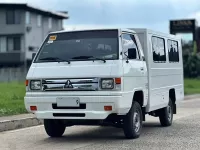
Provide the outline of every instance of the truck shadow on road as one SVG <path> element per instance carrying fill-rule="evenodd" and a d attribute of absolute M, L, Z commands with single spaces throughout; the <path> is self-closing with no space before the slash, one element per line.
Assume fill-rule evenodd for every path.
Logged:
<path fill-rule="evenodd" d="M 94 141 L 119 140 L 126 140 L 124 136 L 123 130 L 119 128 L 109 127 L 93 127 L 92 125 L 90 129 L 90 127 L 86 129 L 81 129 L 80 132 L 74 132 L 68 133 L 69 130 L 70 132 L 70 128 L 66 128 L 65 134 L 64 134 L 62 138 L 45 138 L 43 142 L 51 143 L 51 142 L 55 143 L 56 142 L 61 143 L 65 143 L 65 142 L 69 143 L 90 142 Z M 168 130 L 171 128 L 173 128 L 173 126 L 165 128 L 163 127 L 161 127 L 160 123 L 156 122 L 145 122 L 143 125 L 143 129 L 140 138 L 144 137 L 145 135 L 146 134 L 154 132 L 159 132 L 164 130 Z M 80 127 L 75 127 L 78 128 Z"/>

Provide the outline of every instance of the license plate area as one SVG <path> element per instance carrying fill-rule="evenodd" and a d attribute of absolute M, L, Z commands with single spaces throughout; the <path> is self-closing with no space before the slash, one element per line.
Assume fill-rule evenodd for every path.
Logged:
<path fill-rule="evenodd" d="M 60 107 L 80 107 L 80 100 L 81 99 L 77 98 L 72 97 L 74 98 L 64 97 L 59 97 L 55 100 L 57 101 L 57 106 Z"/>

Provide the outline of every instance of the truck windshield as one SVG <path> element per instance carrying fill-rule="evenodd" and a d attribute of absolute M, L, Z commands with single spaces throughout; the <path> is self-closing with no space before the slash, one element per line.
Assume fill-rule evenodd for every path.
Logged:
<path fill-rule="evenodd" d="M 44 62 L 58 62 L 56 61 L 63 62 L 75 61 L 94 60 L 103 60 L 101 61 L 110 60 L 114 60 L 118 59 L 118 31 L 116 30 L 95 30 L 91 31 L 82 31 L 66 32 L 54 34 L 50 34 L 45 41 L 42 46 L 35 60 L 35 63 Z"/>

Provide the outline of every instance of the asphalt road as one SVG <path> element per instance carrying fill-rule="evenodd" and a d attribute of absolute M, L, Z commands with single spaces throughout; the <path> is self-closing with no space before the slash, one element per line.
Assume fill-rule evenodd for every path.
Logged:
<path fill-rule="evenodd" d="M 28 128 L 0 133 L 0 150 L 75 150 L 73 149 L 80 150 L 124 150 L 135 149 L 144 150 L 142 149 L 151 150 L 189 150 L 200 150 L 200 99 L 198 99 L 184 101 L 178 109 L 178 114 L 174 116 L 174 121 L 172 127 L 161 127 L 158 118 L 148 116 L 147 120 L 144 124 L 143 131 L 139 139 L 131 140 L 124 139 L 124 135 L 122 129 L 120 129 L 109 127 L 93 127 L 77 126 L 66 128 L 65 132 L 64 137 L 60 138 L 49 138 L 46 134 L 44 130 L 43 126 L 40 126 Z"/>

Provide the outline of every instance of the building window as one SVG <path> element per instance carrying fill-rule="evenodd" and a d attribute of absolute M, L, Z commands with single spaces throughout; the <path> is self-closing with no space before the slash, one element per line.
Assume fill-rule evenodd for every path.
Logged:
<path fill-rule="evenodd" d="M 25 15 L 25 20 L 27 25 L 31 23 L 30 12 L 27 11 Z"/>
<path fill-rule="evenodd" d="M 20 51 L 21 47 L 21 38 L 16 36 L 17 37 L 7 37 L 7 47 L 8 51 Z"/>
<path fill-rule="evenodd" d="M 49 18 L 48 21 L 48 25 L 50 30 L 52 27 L 52 18 Z"/>
<path fill-rule="evenodd" d="M 7 51 L 6 44 L 6 37 L 0 37 L 0 52 L 6 52 Z"/>
<path fill-rule="evenodd" d="M 9 24 L 20 24 L 21 19 L 20 12 L 21 11 L 11 10 L 7 10 L 6 13 L 6 23 Z"/>
<path fill-rule="evenodd" d="M 163 63 L 161 62 L 166 62 L 166 57 L 165 44 L 165 40 L 162 38 L 157 37 L 153 36 L 152 39 L 152 44 L 153 54 L 153 58 L 154 62 Z"/>
<path fill-rule="evenodd" d="M 37 15 L 37 26 L 40 27 L 41 27 L 42 18 L 41 15 Z"/>
<path fill-rule="evenodd" d="M 58 20 L 58 28 L 61 29 L 62 29 L 62 20 Z"/>
<path fill-rule="evenodd" d="M 168 50 L 169 62 L 179 62 L 179 57 L 178 42 L 177 41 L 169 40 L 168 41 Z"/>

